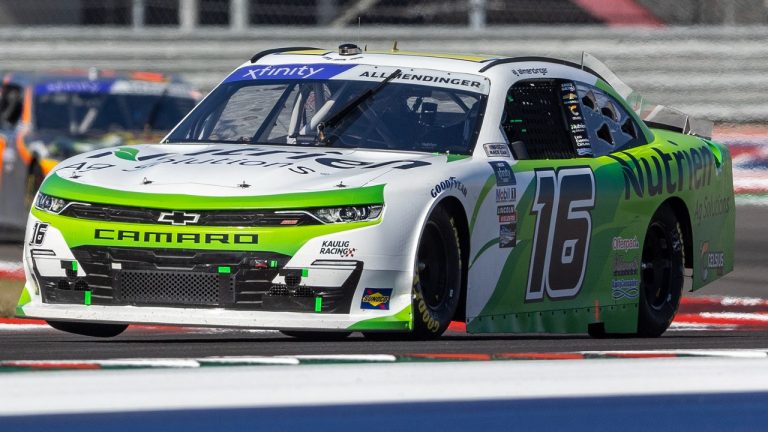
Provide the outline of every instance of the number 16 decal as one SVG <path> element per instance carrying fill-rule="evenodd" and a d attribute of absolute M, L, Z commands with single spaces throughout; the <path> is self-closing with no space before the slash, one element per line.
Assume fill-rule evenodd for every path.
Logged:
<path fill-rule="evenodd" d="M 525 301 L 541 300 L 545 295 L 553 299 L 570 298 L 576 296 L 582 288 L 585 274 L 592 226 L 591 211 L 595 205 L 595 182 L 592 170 L 586 167 L 552 170 L 536 170 L 536 192 L 531 214 L 537 216 L 531 256 Z"/>

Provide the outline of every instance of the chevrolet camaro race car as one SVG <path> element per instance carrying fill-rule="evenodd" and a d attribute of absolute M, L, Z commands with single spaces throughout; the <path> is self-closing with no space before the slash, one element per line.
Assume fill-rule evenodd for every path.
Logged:
<path fill-rule="evenodd" d="M 28 220 L 24 259 L 27 282 L 17 306 L 17 316 L 40 318 L 65 331 L 96 336 L 115 336 L 132 323 L 277 329 L 294 336 L 341 337 L 358 330 L 368 337 L 432 338 L 442 334 L 452 320 L 465 322 L 468 332 L 548 332 L 661 336 L 676 314 L 684 284 L 694 291 L 730 272 L 733 266 L 734 202 L 730 154 L 726 146 L 710 141 L 711 123 L 695 120 L 673 109 L 650 105 L 587 53 L 581 64 L 546 58 L 509 58 L 364 51 L 348 43 L 336 51 L 290 47 L 258 54 L 228 76 L 158 144 L 101 149 L 75 156 L 58 165 L 42 184 Z"/>
<path fill-rule="evenodd" d="M 148 72 L 119 72 L 108 70 L 77 70 L 37 72 L 17 72 L 5 74 L 0 92 L 0 239 L 21 239 L 26 225 L 26 219 L 34 196 L 44 178 L 58 162 L 79 153 L 96 149 L 140 142 L 157 142 L 191 110 L 200 98 L 199 92 L 178 77 Z"/>

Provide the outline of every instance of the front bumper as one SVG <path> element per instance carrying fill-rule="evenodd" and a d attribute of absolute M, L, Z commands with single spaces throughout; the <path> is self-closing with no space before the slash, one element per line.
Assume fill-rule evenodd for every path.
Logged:
<path fill-rule="evenodd" d="M 125 224 L 94 223 L 35 211 L 30 217 L 24 256 L 28 295 L 16 311 L 22 316 L 54 320 L 291 329 L 409 330 L 411 325 L 410 306 L 411 272 L 390 264 L 401 260 L 358 253 L 353 257 L 335 258 L 319 255 L 317 245 L 324 241 L 337 241 L 341 234 L 345 240 L 360 244 L 377 244 L 366 237 L 376 234 L 367 225 L 337 233 L 318 233 L 316 226 L 304 233 L 296 233 L 301 227 L 282 228 L 286 239 L 299 240 L 299 244 L 275 246 L 274 241 L 230 248 L 215 248 L 211 246 L 142 244 L 140 235 L 120 237 L 112 233 L 144 231 L 148 226 L 152 233 L 190 234 L 194 227 L 153 226 L 134 224 L 125 229 Z M 371 288 L 389 295 L 385 303 L 369 300 Z M 258 231 L 259 238 L 275 238 L 275 229 Z M 243 234 L 255 232 L 231 227 L 218 231 Z M 34 238 L 40 224 L 46 225 L 44 239 Z"/>

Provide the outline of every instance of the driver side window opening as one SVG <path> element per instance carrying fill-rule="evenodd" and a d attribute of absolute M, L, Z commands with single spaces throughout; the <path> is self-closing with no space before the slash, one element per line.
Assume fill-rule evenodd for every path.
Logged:
<path fill-rule="evenodd" d="M 565 116 L 561 93 L 566 90 L 571 93 L 567 81 L 556 79 L 531 79 L 516 82 L 508 90 L 502 122 L 502 128 L 507 137 L 511 149 L 516 159 L 570 159 L 578 156 Z"/>

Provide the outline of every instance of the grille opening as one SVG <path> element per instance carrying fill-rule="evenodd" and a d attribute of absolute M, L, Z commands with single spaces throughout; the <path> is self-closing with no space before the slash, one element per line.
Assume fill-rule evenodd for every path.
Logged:
<path fill-rule="evenodd" d="M 299 297 L 313 297 L 315 296 L 315 292 L 313 289 L 306 286 L 298 286 L 294 292 L 294 296 Z"/>
<path fill-rule="evenodd" d="M 75 284 L 74 286 L 74 290 L 77 291 L 85 291 L 89 290 L 89 286 L 88 283 L 82 280 L 78 280 Z"/>
<path fill-rule="evenodd" d="M 292 273 L 285 275 L 285 284 L 289 287 L 295 287 L 299 285 L 302 279 L 301 275 L 293 273 Z"/>
<path fill-rule="evenodd" d="M 287 286 L 282 284 L 278 284 L 276 285 L 272 285 L 268 293 L 268 295 L 273 296 L 286 296 L 290 295 L 290 292 Z"/>
<path fill-rule="evenodd" d="M 60 290 L 69 290 L 70 288 L 70 283 L 66 280 L 63 279 L 59 280 L 56 287 Z"/>
<path fill-rule="evenodd" d="M 121 272 L 120 279 L 120 297 L 123 301 L 136 304 L 174 304 L 197 305 L 216 305 L 220 303 L 220 286 L 219 275 L 214 273 L 188 272 L 169 272 L 142 270 L 129 270 Z M 232 282 L 230 278 L 227 283 L 229 292 L 232 292 Z"/>

